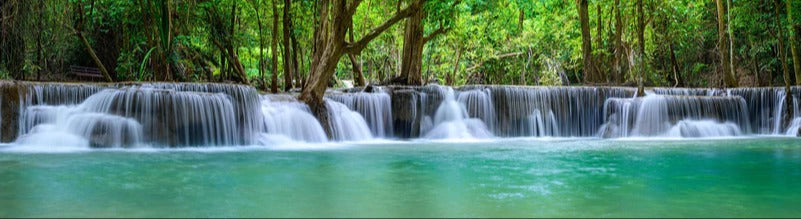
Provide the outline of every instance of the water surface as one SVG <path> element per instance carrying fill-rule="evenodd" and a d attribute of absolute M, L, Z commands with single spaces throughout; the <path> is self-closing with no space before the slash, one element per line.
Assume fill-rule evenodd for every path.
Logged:
<path fill-rule="evenodd" d="M 736 138 L 709 140 L 636 140 L 556 139 L 549 140 L 517 139 L 466 143 L 452 142 L 394 142 L 378 144 L 333 144 L 307 149 L 302 145 L 276 148 L 246 147 L 242 148 L 171 150 L 159 149 L 111 150 L 81 150 L 64 153 L 44 153 L 40 150 L 26 151 L 14 146 L 0 146 L 0 217 L 77 217 L 98 216 L 154 217 L 159 216 L 186 217 L 471 217 L 494 216 L 523 217 L 577 217 L 588 216 L 621 217 L 754 217 L 800 217 L 801 210 L 801 141 L 790 138 Z"/>

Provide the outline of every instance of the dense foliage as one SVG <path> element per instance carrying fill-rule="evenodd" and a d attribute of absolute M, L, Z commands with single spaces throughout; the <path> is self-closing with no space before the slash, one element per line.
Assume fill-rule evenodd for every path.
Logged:
<path fill-rule="evenodd" d="M 428 82 L 436 80 L 443 84 L 515 84 L 538 85 L 587 84 L 636 84 L 641 77 L 646 86 L 693 86 L 722 87 L 725 73 L 721 57 L 728 56 L 739 86 L 784 85 L 781 51 L 785 54 L 791 83 L 796 81 L 795 74 L 800 74 L 796 49 L 799 45 L 801 1 L 699 0 L 533 0 L 434 0 L 422 2 L 422 44 L 422 54 L 411 59 L 420 59 L 422 80 Z M 70 72 L 70 66 L 100 67 L 92 57 L 93 52 L 115 81 L 237 81 L 268 89 L 271 83 L 280 88 L 301 87 L 307 81 L 312 67 L 321 3 L 314 0 L 55 0 L 6 0 L 1 2 L 0 77 L 30 80 L 77 80 Z M 404 38 L 413 14 L 384 31 L 363 49 L 345 56 L 337 63 L 333 83 L 336 87 L 354 78 L 354 72 L 361 72 L 369 83 L 389 83 L 403 72 Z M 414 4 L 415 0 L 364 0 L 353 15 L 353 23 L 349 30 L 349 40 L 359 39 L 405 7 Z M 717 2 L 724 6 L 723 22 L 719 24 Z M 582 3 L 588 15 L 584 21 L 579 16 Z M 582 21 L 587 24 L 589 36 L 582 36 Z M 588 80 L 586 72 L 594 72 L 601 78 Z M 638 30 L 642 33 L 643 51 L 639 51 Z M 588 62 L 583 48 L 592 48 Z M 727 28 L 723 35 L 719 34 L 720 24 Z M 84 36 L 91 50 L 81 44 Z"/>

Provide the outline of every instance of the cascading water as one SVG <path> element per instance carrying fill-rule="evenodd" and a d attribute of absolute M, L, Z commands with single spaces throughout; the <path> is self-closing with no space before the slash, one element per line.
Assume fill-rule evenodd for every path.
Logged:
<path fill-rule="evenodd" d="M 723 123 L 712 120 L 681 120 L 668 131 L 667 136 L 674 137 L 715 137 L 738 136 L 742 134 L 739 126 L 731 122 L 723 122 Z"/>
<path fill-rule="evenodd" d="M 234 106 L 226 95 L 219 93 L 202 93 L 132 87 L 123 89 L 109 89 L 103 90 L 89 97 L 79 105 L 68 105 L 60 107 L 49 107 L 45 105 L 32 106 L 27 108 L 21 120 L 21 127 L 27 131 L 35 130 L 40 126 L 55 126 L 55 128 L 39 128 L 39 130 L 56 131 L 69 130 L 75 126 L 78 119 L 87 119 L 95 121 L 86 125 L 86 129 L 103 130 L 111 133 L 100 132 L 100 135 L 114 135 L 112 127 L 131 127 L 133 123 L 144 128 L 144 131 L 131 131 L 132 127 L 121 129 L 141 135 L 134 137 L 150 143 L 161 145 L 190 146 L 225 145 L 247 144 L 238 132 L 251 130 L 240 130 L 236 120 Z M 75 130 L 79 136 L 92 140 L 96 137 L 98 131 Z M 107 143 L 93 141 L 91 145 L 110 146 L 119 146 L 118 142 Z M 98 125 L 105 126 L 110 128 L 94 128 Z M 127 139 L 122 137 L 114 137 L 114 139 Z"/>
<path fill-rule="evenodd" d="M 634 136 L 638 137 L 657 136 L 688 137 L 711 137 L 735 135 L 740 135 L 742 128 L 749 129 L 749 118 L 746 112 L 747 107 L 743 99 L 739 97 L 703 96 L 671 96 L 655 94 L 649 94 L 644 97 L 638 98 L 614 98 L 608 99 L 604 110 L 608 122 L 600 130 L 599 135 L 603 137 L 621 137 Z M 692 129 L 706 128 L 725 131 L 697 132 Z M 737 131 L 729 131 L 732 127 L 736 127 Z"/>
<path fill-rule="evenodd" d="M 801 134 L 800 130 L 801 132 L 801 117 L 796 117 L 791 121 L 787 130 L 785 133 L 786 135 L 791 136 L 800 136 Z"/>
<path fill-rule="evenodd" d="M 631 135 L 634 136 L 654 136 L 662 134 L 670 128 L 671 124 L 668 115 L 668 105 L 665 97 L 660 95 L 648 95 L 642 99 L 639 109 L 635 118 L 635 124 L 633 127 Z"/>
<path fill-rule="evenodd" d="M 345 141 L 355 141 L 368 140 L 373 138 L 372 134 L 364 118 L 358 113 L 349 109 L 348 107 L 341 103 L 332 100 L 326 99 L 325 103 L 328 110 L 328 119 L 332 137 L 336 140 Z"/>
<path fill-rule="evenodd" d="M 801 124 L 798 99 L 801 89 L 794 87 L 789 94 L 782 88 L 697 89 L 651 88 L 645 97 L 633 97 L 635 89 L 612 87 L 537 87 L 478 85 L 453 88 L 442 86 L 405 87 L 401 86 L 375 87 L 368 92 L 355 89 L 329 92 L 326 97 L 329 118 L 327 124 L 320 124 L 306 105 L 289 95 L 260 95 L 250 86 L 219 84 L 165 83 L 69 84 L 18 82 L 1 82 L 0 121 L 4 122 L 0 134 L 5 142 L 13 141 L 25 145 L 75 145 L 83 147 L 133 147 L 141 145 L 171 146 L 270 145 L 281 139 L 301 142 L 356 141 L 378 138 L 482 138 L 494 136 L 567 137 L 602 137 L 606 138 L 659 136 L 668 137 L 709 137 L 755 135 L 798 135 Z M 787 95 L 792 95 L 793 116 L 785 117 L 787 110 L 785 100 Z M 330 140 L 324 130 L 330 130 Z M 792 118 L 792 122 L 785 122 L 785 118 Z"/>
<path fill-rule="evenodd" d="M 141 124 L 133 119 L 107 114 L 86 111 L 80 107 L 52 106 L 35 106 L 27 109 L 32 110 L 30 120 L 37 120 L 38 124 L 32 127 L 27 134 L 20 137 L 16 142 L 20 144 L 40 146 L 56 145 L 78 147 L 124 147 L 137 146 L 142 142 L 143 132 L 143 128 Z"/>
<path fill-rule="evenodd" d="M 277 95 L 269 95 L 262 98 L 262 107 L 263 119 L 265 128 L 265 132 L 272 135 L 262 135 L 256 143 L 264 145 L 273 143 L 275 136 L 283 136 L 295 141 L 310 142 L 326 142 L 328 139 L 322 127 L 318 121 L 311 113 L 307 105 L 294 100 L 294 98 L 275 98 L 283 100 L 270 100 Z"/>
<path fill-rule="evenodd" d="M 474 118 L 478 118 L 485 123 L 489 130 L 494 130 L 496 121 L 496 116 L 492 99 L 491 92 L 489 89 L 475 89 L 473 90 L 462 91 L 458 93 L 458 102 L 464 106 L 466 110 L 469 117 Z"/>
<path fill-rule="evenodd" d="M 340 93 L 330 94 L 326 96 L 328 99 L 342 103 L 350 109 L 357 112 L 362 115 L 372 133 L 373 136 L 380 138 L 390 137 L 394 134 L 392 122 L 392 108 L 390 95 L 385 92 L 368 93 L 362 92 L 356 93 Z"/>
<path fill-rule="evenodd" d="M 449 87 L 444 87 L 445 91 L 444 99 L 437 110 L 432 123 L 433 128 L 425 134 L 425 138 L 434 139 L 463 139 L 482 138 L 493 137 L 482 120 L 474 118 L 469 118 L 467 111 L 463 105 L 456 101 L 453 89 Z"/>
<path fill-rule="evenodd" d="M 508 86 L 469 86 L 463 89 L 488 88 L 492 96 L 494 111 L 496 115 L 494 133 L 500 136 L 509 136 L 514 137 L 518 136 L 580 137 L 595 136 L 600 127 L 604 124 L 602 109 L 605 99 L 615 97 L 632 97 L 635 89 L 625 88 L 558 87 L 530 87 Z"/>

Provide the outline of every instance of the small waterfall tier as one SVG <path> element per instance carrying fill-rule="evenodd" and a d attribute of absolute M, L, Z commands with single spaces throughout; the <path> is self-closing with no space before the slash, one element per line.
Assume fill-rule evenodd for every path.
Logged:
<path fill-rule="evenodd" d="M 346 106 L 350 109 L 358 113 L 363 117 L 369 128 L 373 136 L 380 138 L 392 137 L 394 134 L 392 120 L 392 103 L 390 95 L 387 92 L 381 91 L 375 92 L 355 92 L 351 93 L 331 92 L 325 96 L 330 100 L 338 102 Z"/>
<path fill-rule="evenodd" d="M 728 129 L 733 126 L 738 130 L 730 135 L 739 135 L 742 129 L 748 130 L 750 126 L 746 103 L 741 97 L 706 96 L 676 96 L 652 94 L 639 98 L 614 98 L 608 99 L 605 105 L 604 112 L 606 122 L 599 131 L 602 137 L 639 137 L 658 136 L 689 137 L 713 137 L 718 135 L 706 136 L 693 131 L 694 127 L 721 128 Z"/>
<path fill-rule="evenodd" d="M 465 139 L 484 138 L 493 137 L 483 120 L 476 118 L 471 118 L 466 109 L 464 103 L 470 100 L 474 103 L 469 105 L 479 108 L 484 108 L 486 105 L 475 103 L 473 101 L 481 101 L 482 97 L 476 97 L 476 95 L 481 96 L 481 92 L 475 92 L 465 93 L 461 102 L 456 100 L 455 93 L 451 87 L 435 87 L 443 90 L 440 93 L 444 94 L 444 98 L 441 102 L 434 116 L 432 122 L 431 117 L 426 116 L 426 123 L 430 125 L 422 130 L 426 133 L 424 137 L 430 139 Z M 479 112 L 483 115 L 489 114 L 489 112 Z M 489 101 L 486 98 L 482 100 Z"/>
<path fill-rule="evenodd" d="M 268 145 L 286 142 L 362 141 L 376 138 L 415 139 L 452 139 L 506 137 L 590 137 L 613 138 L 640 137 L 679 137 L 683 138 L 764 135 L 798 136 L 801 131 L 800 87 L 793 87 L 789 93 L 778 87 L 721 89 L 689 88 L 649 88 L 644 97 L 636 97 L 636 89 L 625 87 L 560 87 L 473 85 L 454 88 L 436 85 L 420 86 L 375 86 L 342 90 L 332 90 L 325 94 L 328 121 L 322 125 L 313 115 L 309 107 L 295 98 L 294 94 L 261 95 L 250 86 L 208 83 L 109 83 L 85 84 L 0 81 L 0 142 L 14 142 L 21 145 L 65 145 L 83 147 L 182 147 L 252 145 Z"/>
<path fill-rule="evenodd" d="M 322 127 L 318 121 L 311 113 L 309 108 L 306 104 L 299 102 L 293 97 L 282 95 L 265 95 L 262 100 L 262 111 L 265 130 L 265 134 L 270 134 L 261 136 L 257 143 L 264 145 L 271 144 L 273 139 L 283 137 L 296 141 L 317 143 L 327 141 L 328 139 Z"/>

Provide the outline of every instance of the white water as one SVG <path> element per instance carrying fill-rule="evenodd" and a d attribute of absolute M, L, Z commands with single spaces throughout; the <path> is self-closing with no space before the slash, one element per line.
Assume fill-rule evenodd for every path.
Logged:
<path fill-rule="evenodd" d="M 373 138 L 371 131 L 363 117 L 358 113 L 349 109 L 348 107 L 341 103 L 327 99 L 326 104 L 328 111 L 329 118 L 328 118 L 333 138 L 340 141 L 361 141 L 368 140 Z"/>
<path fill-rule="evenodd" d="M 729 122 L 722 123 L 710 120 L 681 120 L 669 130 L 667 136 L 670 137 L 698 138 L 699 137 L 723 137 L 738 136 L 742 135 L 740 128 L 736 124 Z"/>
<path fill-rule="evenodd" d="M 797 117 L 792 120 L 785 134 L 789 136 L 799 136 L 799 132 L 801 129 L 801 117 Z"/>
<path fill-rule="evenodd" d="M 144 146 L 204 146 L 259 145 L 269 147 L 328 144 L 333 141 L 373 142 L 395 136 L 406 138 L 408 132 L 412 138 L 443 139 L 450 141 L 471 141 L 495 136 L 553 138 L 595 137 L 614 138 L 710 138 L 771 134 L 796 136 L 801 127 L 801 120 L 797 97 L 793 97 L 794 120 L 789 124 L 780 124 L 778 119 L 785 111 L 784 90 L 772 88 L 747 88 L 724 91 L 717 89 L 656 89 L 643 98 L 632 98 L 629 88 L 478 86 L 461 88 L 457 91 L 450 87 L 436 86 L 403 89 L 414 93 L 409 100 L 399 101 L 409 110 L 396 118 L 393 109 L 404 109 L 404 106 L 392 106 L 397 95 L 390 87 L 374 93 L 329 93 L 326 100 L 329 116 L 328 124 L 320 124 L 307 107 L 290 96 L 274 99 L 266 97 L 261 98 L 251 87 L 219 84 L 158 84 L 120 85 L 32 84 L 20 98 L 17 139 L 14 144 L 34 148 L 84 149 L 92 147 L 126 148 Z M 5 102 L 0 102 L 0 110 L 7 110 Z M 325 133 L 325 128 L 332 131 L 330 140 Z M 406 119 L 399 124 L 398 118 Z"/>
<path fill-rule="evenodd" d="M 368 93 L 362 92 L 356 93 L 340 93 L 329 95 L 327 95 L 327 98 L 341 103 L 345 105 L 350 109 L 361 114 L 371 131 L 373 136 L 380 138 L 392 137 L 394 131 L 392 123 L 392 108 L 390 95 L 385 92 Z"/>
<path fill-rule="evenodd" d="M 437 110 L 432 123 L 433 128 L 424 135 L 425 138 L 432 139 L 462 139 L 485 138 L 492 137 L 492 133 L 487 128 L 482 120 L 474 118 L 469 118 L 465 107 L 460 103 L 455 100 L 453 88 L 448 87 L 444 99 Z"/>
<path fill-rule="evenodd" d="M 269 97 L 263 97 L 261 107 L 266 133 L 260 134 L 257 138 L 257 144 L 264 145 L 268 145 L 277 142 L 284 142 L 287 140 L 305 142 L 326 142 L 328 139 L 322 127 L 316 118 L 309 112 L 309 108 L 305 104 L 295 101 L 271 101 Z"/>
<path fill-rule="evenodd" d="M 648 95 L 643 98 L 636 116 L 636 119 L 632 131 L 631 136 L 657 136 L 666 132 L 671 126 L 668 116 L 668 105 L 663 95 Z"/>
<path fill-rule="evenodd" d="M 26 134 L 17 139 L 16 143 L 25 145 L 40 146 L 58 145 L 69 147 L 113 147 L 136 146 L 142 142 L 143 134 L 143 128 L 141 124 L 133 119 L 103 113 L 93 112 L 83 105 L 67 106 L 51 106 L 41 105 L 27 108 L 28 112 L 22 122 L 32 125 Z"/>

